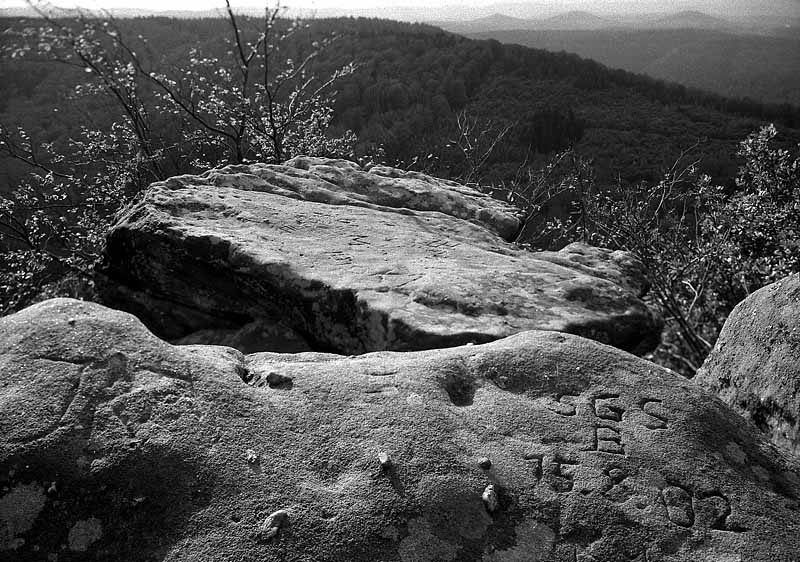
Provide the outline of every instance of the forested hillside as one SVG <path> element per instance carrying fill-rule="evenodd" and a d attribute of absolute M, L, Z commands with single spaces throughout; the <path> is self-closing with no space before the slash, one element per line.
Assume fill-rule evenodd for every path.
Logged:
<path fill-rule="evenodd" d="M 767 106 L 748 101 L 733 100 L 617 70 L 577 56 L 460 37 L 429 26 L 377 20 L 344 18 L 313 21 L 283 49 L 286 56 L 302 57 L 312 43 L 335 33 L 337 37 L 314 63 L 313 71 L 323 74 L 354 60 L 358 70 L 337 83 L 338 95 L 335 105 L 334 133 L 351 128 L 358 136 L 358 148 L 363 154 L 383 149 L 386 162 L 419 167 L 444 175 L 459 175 L 464 165 L 463 156 L 450 142 L 457 136 L 456 115 L 464 110 L 491 136 L 511 126 L 486 165 L 486 180 L 511 176 L 522 161 L 533 162 L 551 152 L 573 145 L 578 153 L 592 159 L 599 179 L 632 182 L 656 179 L 681 151 L 698 142 L 703 167 L 721 182 L 730 184 L 736 168 L 733 158 L 736 143 L 766 121 L 776 121 L 787 140 L 799 138 L 800 110 L 790 106 Z M 105 125 L 117 118 L 108 102 L 89 96 L 75 96 L 74 86 L 85 81 L 85 74 L 67 65 L 3 58 L 0 68 L 0 120 L 7 125 L 23 124 L 38 142 L 66 143 L 80 125 Z M 116 22 L 129 41 L 152 66 L 177 75 L 193 55 L 227 57 L 225 20 L 172 20 L 164 18 L 138 18 Z M 2 164 L 5 185 L 13 182 L 16 168 L 9 162 Z M 3 29 L 24 27 L 32 21 L 6 19 L 0 25 Z"/>
<path fill-rule="evenodd" d="M 742 98 L 748 97 L 763 102 L 800 104 L 800 40 L 796 37 L 773 37 L 750 34 L 742 34 L 706 29 L 661 29 L 641 30 L 627 29 L 565 30 L 513 30 L 509 27 L 504 30 L 488 30 L 471 34 L 473 38 L 484 39 L 492 38 L 498 41 L 558 52 L 565 51 L 598 61 L 612 68 L 618 68 L 718 93 L 726 96 Z"/>

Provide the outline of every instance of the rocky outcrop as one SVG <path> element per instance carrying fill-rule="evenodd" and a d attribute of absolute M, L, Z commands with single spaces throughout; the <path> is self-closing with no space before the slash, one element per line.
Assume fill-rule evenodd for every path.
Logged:
<path fill-rule="evenodd" d="M 525 332 L 492 343 L 410 353 L 379 352 L 351 358 L 320 353 L 244 355 L 228 347 L 173 346 L 155 337 L 133 316 L 90 303 L 61 299 L 43 302 L 0 321 L 0 558 L 20 561 L 163 560 L 458 562 L 545 561 L 746 561 L 791 562 L 800 550 L 800 481 L 797 461 L 783 456 L 745 420 L 685 379 L 629 354 L 583 338 L 550 331 Z"/>
<path fill-rule="evenodd" d="M 349 355 L 381 350 L 418 350 L 492 341 L 527 329 L 546 329 L 583 335 L 640 354 L 658 344 L 662 322 L 639 298 L 646 287 L 640 266 L 624 254 L 574 244 L 561 252 L 531 254 L 508 243 L 521 226 L 517 210 L 467 187 L 423 175 L 380 166 L 365 170 L 350 161 L 297 158 L 282 165 L 231 166 L 196 176 L 181 176 L 150 186 L 143 200 L 130 209 L 109 235 L 106 258 L 96 282 L 104 303 L 135 313 L 157 335 L 175 342 L 224 343 L 245 351 L 332 351 Z"/>
<path fill-rule="evenodd" d="M 769 435 L 772 441 L 800 456 L 800 275 L 793 275 L 755 292 L 737 306 L 727 320 L 714 349 L 694 379 L 749 419 Z"/>

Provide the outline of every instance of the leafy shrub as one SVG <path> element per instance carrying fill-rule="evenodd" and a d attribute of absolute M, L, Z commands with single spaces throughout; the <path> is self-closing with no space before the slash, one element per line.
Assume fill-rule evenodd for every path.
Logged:
<path fill-rule="evenodd" d="M 648 300 L 664 314 L 666 325 L 662 343 L 652 358 L 687 376 L 692 376 L 710 351 L 725 320 L 735 305 L 756 289 L 800 270 L 800 145 L 792 150 L 776 147 L 777 129 L 771 124 L 753 133 L 740 143 L 738 155 L 742 160 L 734 192 L 728 193 L 699 171 L 699 162 L 687 162 L 687 151 L 657 184 L 640 184 L 636 189 L 620 187 L 602 188 L 595 185 L 587 164 L 579 159 L 572 160 L 572 172 L 558 176 L 557 192 L 570 194 L 572 208 L 565 220 L 552 220 L 542 229 L 531 229 L 550 235 L 539 239 L 557 245 L 579 240 L 601 246 L 629 251 L 645 265 L 651 286 Z M 522 198 L 523 208 L 535 211 L 541 209 L 541 202 L 531 208 L 527 199 Z M 513 188 L 518 193 L 530 188 L 524 184 Z M 536 213 L 530 212 L 529 218 L 536 221 Z"/>
<path fill-rule="evenodd" d="M 92 297 L 92 270 L 103 248 L 105 234 L 117 213 L 152 177 L 151 161 L 143 155 L 130 130 L 123 124 L 114 124 L 108 132 L 83 128 L 71 142 L 69 154 L 51 155 L 49 146 L 35 148 L 23 129 L 12 132 L 0 127 L 0 146 L 30 166 L 31 170 L 13 192 L 0 196 L 0 313 L 10 313 L 38 299 L 56 296 Z M 40 150 L 50 159 L 43 161 L 38 158 Z"/>

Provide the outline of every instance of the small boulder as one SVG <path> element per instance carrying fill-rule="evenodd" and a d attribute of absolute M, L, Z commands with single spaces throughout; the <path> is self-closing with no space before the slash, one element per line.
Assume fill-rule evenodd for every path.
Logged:
<path fill-rule="evenodd" d="M 736 306 L 727 320 L 713 350 L 693 380 L 719 396 L 722 400 L 753 422 L 770 437 L 774 443 L 800 456 L 800 274 L 796 274 L 758 290 Z"/>

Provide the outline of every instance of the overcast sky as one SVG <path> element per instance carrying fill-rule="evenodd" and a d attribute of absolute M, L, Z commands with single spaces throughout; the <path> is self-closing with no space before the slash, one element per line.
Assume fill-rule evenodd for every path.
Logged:
<path fill-rule="evenodd" d="M 689 9 L 695 9 L 719 15 L 775 14 L 800 13 L 800 0 L 562 0 L 533 0 L 529 2 L 472 0 L 286 0 L 280 3 L 290 8 L 325 10 L 335 9 L 339 11 L 348 9 L 377 11 L 382 8 L 390 10 L 405 7 L 425 8 L 431 10 L 441 7 L 443 12 L 451 11 L 446 6 L 467 6 L 484 10 L 495 3 L 498 12 L 510 13 L 526 4 L 541 8 L 542 12 L 555 13 L 572 10 L 585 10 L 597 13 L 627 13 L 674 12 Z M 76 4 L 89 9 L 108 8 L 134 8 L 152 10 L 202 10 L 218 8 L 224 5 L 224 0 L 55 0 L 56 5 L 74 7 Z M 253 0 L 233 0 L 233 6 L 252 7 L 264 6 L 264 2 Z M 18 7 L 26 5 L 24 0 L 0 0 L 0 7 Z"/>

